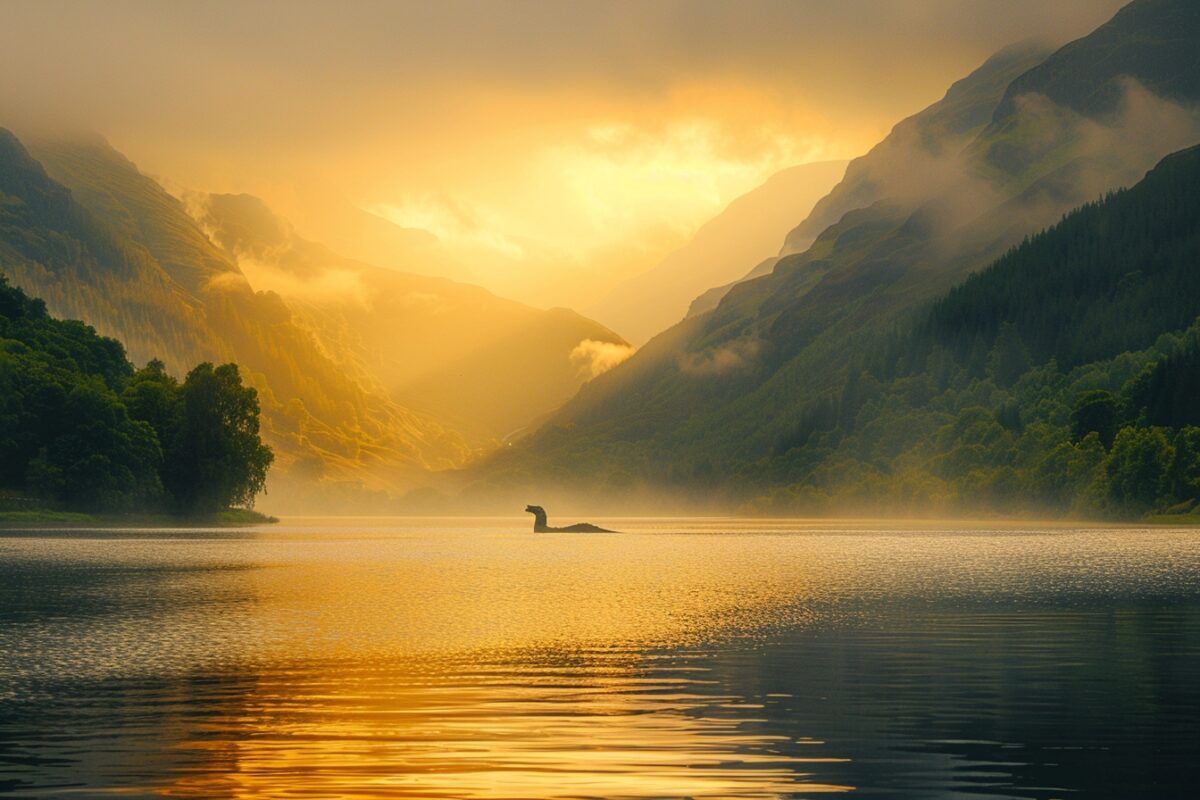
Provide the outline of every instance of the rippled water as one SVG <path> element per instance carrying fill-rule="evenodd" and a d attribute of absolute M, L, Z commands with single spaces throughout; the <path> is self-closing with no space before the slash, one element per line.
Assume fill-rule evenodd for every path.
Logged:
<path fill-rule="evenodd" d="M 1180 530 L 896 527 L 715 520 L 610 520 L 621 534 L 531 534 L 526 520 L 322 520 L 237 531 L 0 531 L 0 794 L 25 797 L 781 798 L 843 793 L 872 798 L 1194 797 L 1200 772 L 1200 531 Z"/>

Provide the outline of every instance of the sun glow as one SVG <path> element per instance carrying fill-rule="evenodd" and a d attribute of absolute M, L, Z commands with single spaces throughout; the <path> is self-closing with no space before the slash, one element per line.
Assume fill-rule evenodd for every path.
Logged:
<path fill-rule="evenodd" d="M 544 140 L 535 150 L 520 154 L 508 164 L 490 166 L 487 179 L 438 193 L 418 193 L 402 188 L 366 209 L 402 227 L 428 230 L 462 261 L 476 266 L 470 277 L 499 293 L 546 305 L 578 306 L 624 277 L 641 272 L 688 239 L 700 224 L 737 196 L 757 186 L 776 171 L 795 164 L 851 154 L 853 146 L 770 126 L 737 130 L 716 117 L 678 117 L 663 122 L 623 120 L 616 117 L 581 123 Z"/>

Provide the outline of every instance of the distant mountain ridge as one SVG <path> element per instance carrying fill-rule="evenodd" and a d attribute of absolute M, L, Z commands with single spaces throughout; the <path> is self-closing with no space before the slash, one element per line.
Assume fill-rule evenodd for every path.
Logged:
<path fill-rule="evenodd" d="M 845 161 L 824 161 L 789 167 L 774 174 L 758 187 L 736 198 L 719 213 L 702 225 L 686 245 L 669 254 L 650 270 L 626 280 L 588 311 L 616 328 L 635 342 L 641 342 L 684 318 L 693 299 L 708 289 L 740 278 L 756 263 L 775 254 L 780 239 L 797 217 L 807 214 L 817 200 L 839 181 L 845 169 Z"/>
<path fill-rule="evenodd" d="M 266 438 L 279 455 L 270 487 L 277 496 L 283 484 L 325 487 L 292 495 L 301 502 L 329 491 L 348 502 L 386 500 L 382 492 L 400 492 L 425 483 L 429 471 L 455 466 L 558 405 L 593 373 L 588 347 L 628 348 L 615 333 L 568 310 L 539 311 L 450 280 L 409 275 L 352 261 L 304 239 L 254 199 L 223 198 L 220 237 L 211 215 L 202 226 L 192 211 L 99 137 L 34 140 L 30 151 L 8 131 L 0 130 L 0 268 L 13 283 L 44 299 L 54 315 L 83 320 L 126 343 L 134 361 L 162 358 L 176 374 L 200 360 L 238 361 L 248 382 L 260 391 Z M 365 292 L 353 302 L 322 284 L 314 294 L 287 290 L 330 272 Z M 239 263 L 244 257 L 265 289 L 253 284 Z"/>
<path fill-rule="evenodd" d="M 688 308 L 686 316 L 691 317 L 712 311 L 732 288 L 740 283 L 770 274 L 779 260 L 779 256 L 773 256 L 760 262 L 751 270 L 737 280 L 718 286 L 709 289 L 692 300 Z"/>
<path fill-rule="evenodd" d="M 585 341 L 614 348 L 629 348 L 625 341 L 609 329 L 567 309 L 540 310 L 494 295 L 479 287 L 446 279 L 399 272 L 344 258 L 322 245 L 302 238 L 259 199 L 248 195 L 206 195 L 193 202 L 198 220 L 227 255 L 249 272 L 252 283 L 276 290 L 325 350 L 364 380 L 378 385 L 404 406 L 419 409 L 464 434 L 477 447 L 522 428 L 564 403 L 590 374 L 591 361 L 575 350 Z"/>

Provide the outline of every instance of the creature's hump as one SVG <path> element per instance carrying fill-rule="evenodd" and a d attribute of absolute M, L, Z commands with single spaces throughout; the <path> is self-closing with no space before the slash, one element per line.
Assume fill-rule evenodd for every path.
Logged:
<path fill-rule="evenodd" d="M 589 523 L 579 523 L 559 529 L 564 532 L 613 532 L 611 531 Z"/>

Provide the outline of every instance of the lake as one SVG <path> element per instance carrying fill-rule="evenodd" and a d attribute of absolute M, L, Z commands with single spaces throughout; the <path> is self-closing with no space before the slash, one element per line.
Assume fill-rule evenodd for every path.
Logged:
<path fill-rule="evenodd" d="M 298 519 L 259 529 L 0 531 L 0 794 L 16 797 L 799 798 L 838 793 L 867 798 L 1191 798 L 1200 784 L 1200 530 L 691 519 L 600 519 L 614 534 L 532 534 L 528 516 L 509 519 Z"/>

